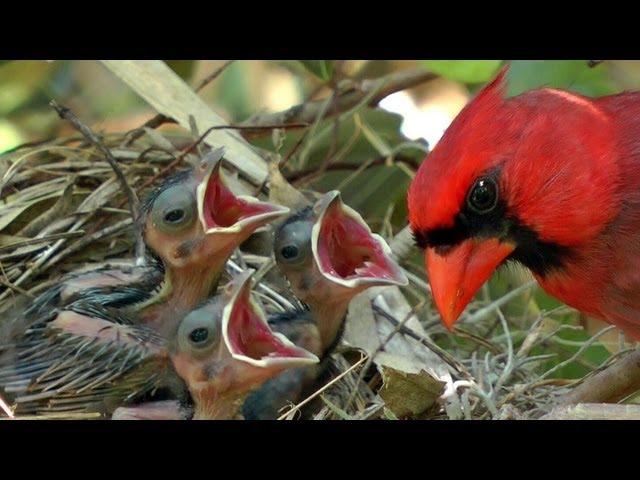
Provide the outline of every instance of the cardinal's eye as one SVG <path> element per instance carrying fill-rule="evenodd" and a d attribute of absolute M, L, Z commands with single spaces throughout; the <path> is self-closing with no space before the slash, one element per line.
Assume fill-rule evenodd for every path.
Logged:
<path fill-rule="evenodd" d="M 497 204 L 498 198 L 498 189 L 495 181 L 491 178 L 480 178 L 475 183 L 468 195 L 467 199 L 467 203 L 470 209 L 475 212 L 481 214 L 486 214 L 493 210 Z"/>

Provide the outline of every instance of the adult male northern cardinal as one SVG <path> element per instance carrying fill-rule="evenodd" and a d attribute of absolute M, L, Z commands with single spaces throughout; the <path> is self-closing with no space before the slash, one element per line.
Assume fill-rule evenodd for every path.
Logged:
<path fill-rule="evenodd" d="M 425 262 L 435 302 L 445 324 L 450 328 L 477 291 L 499 265 L 512 260 L 527 266 L 547 292 L 580 311 L 616 325 L 636 339 L 640 339 L 640 93 L 625 93 L 597 98 L 587 98 L 571 92 L 549 88 L 533 90 L 512 98 L 505 98 L 505 74 L 504 70 L 471 101 L 453 122 L 441 140 L 420 167 L 408 193 L 409 218 L 418 245 L 425 250 Z"/>

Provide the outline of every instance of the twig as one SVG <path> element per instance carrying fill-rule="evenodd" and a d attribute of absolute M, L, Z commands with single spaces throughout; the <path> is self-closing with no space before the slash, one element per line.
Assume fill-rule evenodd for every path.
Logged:
<path fill-rule="evenodd" d="M 60 105 L 54 100 L 49 103 L 56 111 L 60 118 L 68 121 L 88 140 L 102 152 L 113 170 L 121 185 L 127 197 L 132 219 L 135 224 L 139 221 L 140 209 L 139 201 L 134 191 L 128 183 L 125 176 L 119 166 L 117 161 L 113 156 L 111 152 L 101 141 L 88 126 L 82 123 L 80 119 L 68 108 Z M 135 249 L 136 263 L 141 264 L 144 262 L 145 252 L 145 245 L 140 231 L 135 230 Z"/>
<path fill-rule="evenodd" d="M 469 386 L 472 393 L 473 393 L 482 401 L 493 418 L 498 417 L 499 413 L 491 396 L 491 395 L 484 391 L 476 382 L 472 382 Z"/>
<path fill-rule="evenodd" d="M 373 363 L 376 356 L 385 348 L 388 343 L 405 325 L 416 313 L 426 305 L 426 301 L 423 300 L 412 308 L 401 322 L 397 324 L 394 328 L 378 346 L 369 358 L 365 366 L 361 371 L 349 396 L 345 404 L 345 410 L 348 409 L 354 400 L 360 383 L 363 380 L 364 376 Z"/>
<path fill-rule="evenodd" d="M 530 281 L 518 287 L 492 302 L 488 305 L 479 309 L 471 315 L 468 315 L 465 321 L 471 323 L 477 322 L 485 318 L 497 309 L 501 307 L 522 293 L 536 285 L 536 281 Z"/>
<path fill-rule="evenodd" d="M 540 380 L 547 378 L 551 374 L 555 372 L 574 361 L 588 348 L 600 337 L 609 331 L 615 328 L 614 326 L 610 326 L 603 329 L 598 332 L 581 346 L 571 357 L 564 361 L 556 365 L 552 368 L 545 372 L 540 378 Z"/>
<path fill-rule="evenodd" d="M 368 163 L 366 168 L 369 168 L 381 165 L 387 163 L 391 165 L 395 162 L 404 163 L 414 170 L 416 170 L 419 166 L 419 162 L 413 158 L 400 155 L 389 157 L 380 157 L 373 160 Z M 317 174 L 316 173 L 319 168 L 315 167 L 296 171 L 286 176 L 287 180 L 290 182 L 298 182 L 308 176 Z M 356 170 L 362 167 L 362 164 L 350 162 L 337 162 L 335 163 L 331 163 L 324 168 L 324 171 L 341 170 Z"/>
<path fill-rule="evenodd" d="M 103 229 L 84 236 L 74 243 L 70 245 L 64 250 L 60 252 L 54 257 L 50 259 L 47 263 L 42 266 L 42 270 L 50 268 L 64 258 L 97 240 L 104 238 L 119 232 L 119 231 L 131 226 L 132 221 L 129 218 L 125 218 L 124 220 L 114 223 Z"/>
<path fill-rule="evenodd" d="M 25 290 L 15 285 L 14 285 L 10 282 L 1 278 L 0 279 L 0 284 L 12 290 L 29 298 L 35 298 L 32 294 Z"/>
<path fill-rule="evenodd" d="M 92 420 L 103 419 L 104 415 L 99 412 L 62 412 L 58 413 L 51 413 L 36 415 L 22 415 L 13 417 L 13 420 L 19 421 L 22 420 L 34 421 L 41 420 Z"/>
<path fill-rule="evenodd" d="M 259 126 L 241 125 L 219 125 L 210 127 L 191 145 L 185 148 L 186 153 L 191 151 L 204 141 L 210 133 L 216 130 L 230 129 L 235 130 L 270 130 L 279 129 L 302 128 L 308 127 L 309 123 L 300 122 L 292 123 L 271 124 Z"/>
<path fill-rule="evenodd" d="M 410 69 L 393 73 L 377 79 L 370 79 L 364 80 L 357 85 L 340 92 L 331 106 L 325 113 L 324 118 L 328 118 L 348 110 L 355 106 L 364 99 L 372 92 L 379 89 L 368 102 L 368 106 L 375 106 L 384 98 L 396 92 L 407 89 L 437 78 L 437 75 L 422 69 Z M 293 122 L 301 122 L 312 123 L 318 118 L 318 114 L 325 104 L 326 99 L 300 104 L 281 112 L 262 114 L 249 119 L 243 124 L 255 127 L 262 125 Z"/>
<path fill-rule="evenodd" d="M 620 360 L 611 365 L 604 370 L 588 378 L 578 386 L 559 400 L 558 405 L 567 405 L 581 403 L 616 402 L 624 398 L 640 389 L 640 349 L 632 352 Z"/>
<path fill-rule="evenodd" d="M 640 405 L 603 404 L 591 403 L 581 403 L 574 406 L 565 406 L 557 407 L 539 419 L 543 420 L 640 420 Z"/>
<path fill-rule="evenodd" d="M 400 326 L 400 331 L 401 333 L 410 337 L 417 341 L 437 355 L 444 362 L 452 368 L 463 377 L 467 379 L 472 379 L 472 376 L 465 366 L 449 353 L 430 340 L 414 331 L 408 327 L 400 325 L 400 322 L 391 314 L 378 306 L 374 304 L 373 309 L 376 313 L 380 314 L 396 327 Z"/>
<path fill-rule="evenodd" d="M 303 406 L 322 393 L 330 387 L 348 374 L 364 362 L 368 357 L 365 355 L 357 362 L 348 369 L 318 390 L 301 402 L 294 406 L 288 411 L 281 415 L 277 420 L 284 420 L 292 413 L 299 410 Z"/>
<path fill-rule="evenodd" d="M 306 130 L 300 137 L 296 143 L 291 149 L 283 158 L 279 163 L 278 166 L 279 169 L 282 169 L 292 157 L 296 152 L 304 143 L 309 133 L 309 130 Z"/>
<path fill-rule="evenodd" d="M 541 313 L 538 317 L 530 327 L 528 332 L 516 354 L 516 358 L 525 358 L 529 353 L 537 341 L 542 331 L 544 325 L 543 323 L 547 314 Z"/>
<path fill-rule="evenodd" d="M 339 138 L 341 118 L 340 116 L 336 116 L 333 121 L 332 134 L 332 140 L 329 148 L 322 163 L 319 168 L 319 171 L 322 172 L 326 171 L 327 167 L 332 163 L 333 157 L 336 151 Z M 337 97 L 338 91 L 334 83 L 334 90 L 332 95 L 332 99 L 330 103 L 333 103 Z"/>
<path fill-rule="evenodd" d="M 176 123 L 175 120 L 162 114 L 157 114 L 157 115 L 146 121 L 142 126 L 137 128 L 131 132 L 131 136 L 123 145 L 127 147 L 131 146 L 135 141 L 144 135 L 147 128 L 151 129 L 155 129 L 164 124 L 171 123 Z"/>
<path fill-rule="evenodd" d="M 206 77 L 195 87 L 195 91 L 198 93 L 210 83 L 213 81 L 231 65 L 235 60 L 229 60 Z"/>
<path fill-rule="evenodd" d="M 71 238 L 84 235 L 85 232 L 81 230 L 77 231 L 71 232 L 65 232 L 54 234 L 49 235 L 44 237 L 29 239 L 23 241 L 19 241 L 12 243 L 0 246 L 0 252 L 7 250 L 11 250 L 16 249 L 22 247 L 35 245 L 43 243 L 46 243 L 64 238 Z"/>
<path fill-rule="evenodd" d="M 5 413 L 9 418 L 14 418 L 14 414 L 10 407 L 8 405 L 3 399 L 0 395 L 0 407 Z"/>
<path fill-rule="evenodd" d="M 220 126 L 214 126 L 205 131 L 200 137 L 182 149 L 181 153 L 177 156 L 166 166 L 157 173 L 144 182 L 137 190 L 141 191 L 154 183 L 158 178 L 162 177 L 168 173 L 180 163 L 184 159 L 186 155 L 190 153 L 200 145 L 212 131 L 226 129 L 237 129 L 241 130 L 246 128 L 244 126 L 228 125 L 224 125 Z M 296 124 L 292 125 L 272 125 L 263 128 L 269 128 L 273 129 L 278 128 L 286 128 L 290 127 L 294 128 L 308 126 L 301 124 Z"/>
<path fill-rule="evenodd" d="M 487 354 L 491 353 L 494 354 L 500 354 L 502 351 L 502 349 L 490 341 L 465 329 L 457 326 L 453 328 L 452 333 L 457 336 L 470 340 L 478 345 L 483 347 L 488 350 Z"/>
<path fill-rule="evenodd" d="M 54 243 L 39 254 L 33 261 L 28 263 L 27 267 L 13 283 L 14 285 L 20 285 L 28 279 L 47 269 L 51 265 L 46 266 L 44 265 L 61 247 L 67 239 L 61 238 Z M 115 192 L 115 187 L 118 181 L 114 179 L 110 179 L 104 183 L 86 199 L 83 203 L 91 202 L 95 203 L 98 195 L 105 197 L 105 191 L 109 192 L 106 197 L 101 200 L 104 204 Z M 90 213 L 83 214 L 84 218 L 80 218 L 72 224 L 69 230 L 71 232 L 77 231 L 94 215 L 97 210 Z M 0 294 L 0 301 L 4 300 L 8 295 L 10 290 L 6 290 Z M 126 220 L 131 221 L 131 219 Z"/>
<path fill-rule="evenodd" d="M 177 122 L 175 120 L 162 114 L 157 114 L 157 115 L 148 120 L 140 127 L 132 131 L 129 139 L 123 145 L 127 147 L 144 135 L 146 128 L 155 129 L 164 124 Z M 195 89 L 196 92 L 199 92 L 206 86 L 218 77 L 233 61 L 232 59 L 224 64 L 202 80 Z"/>

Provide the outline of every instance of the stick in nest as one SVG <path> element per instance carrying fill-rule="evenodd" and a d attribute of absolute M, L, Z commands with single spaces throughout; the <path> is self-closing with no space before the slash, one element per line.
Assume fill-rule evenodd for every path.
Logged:
<path fill-rule="evenodd" d="M 564 406 L 581 403 L 616 402 L 640 389 L 640 349 L 632 352 L 603 370 L 593 375 L 560 399 L 559 405 Z"/>
<path fill-rule="evenodd" d="M 134 223 L 138 223 L 140 216 L 140 206 L 139 201 L 135 193 L 128 183 L 124 174 L 120 168 L 117 161 L 109 149 L 105 146 L 94 132 L 87 126 L 68 108 L 60 105 L 54 99 L 49 103 L 56 111 L 61 119 L 69 121 L 81 134 L 101 151 L 104 155 L 122 186 L 127 197 L 132 218 Z M 145 256 L 145 245 L 140 231 L 135 228 L 135 255 L 137 264 L 143 264 Z"/>
<path fill-rule="evenodd" d="M 162 114 L 158 114 L 147 121 L 139 128 L 133 131 L 130 138 L 124 145 L 129 146 L 135 141 L 144 135 L 145 131 L 145 127 L 148 128 L 154 129 L 166 123 L 175 123 L 175 120 Z M 220 67 L 203 79 L 195 89 L 196 92 L 199 92 L 205 87 L 219 76 L 229 66 L 235 61 L 233 60 L 229 60 Z"/>
<path fill-rule="evenodd" d="M 14 414 L 10 407 L 8 405 L 3 399 L 0 395 L 0 409 L 2 409 L 6 414 L 9 418 L 14 418 Z"/>
<path fill-rule="evenodd" d="M 319 389 L 315 392 L 283 414 L 277 420 L 284 420 L 290 416 L 294 412 L 298 410 L 303 406 L 322 393 L 331 386 L 347 375 L 359 366 L 369 358 L 368 356 L 364 355 L 361 359 L 346 370 Z"/>

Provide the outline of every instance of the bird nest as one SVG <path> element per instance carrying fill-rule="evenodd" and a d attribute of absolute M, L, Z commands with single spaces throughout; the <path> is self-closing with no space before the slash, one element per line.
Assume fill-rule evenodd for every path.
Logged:
<path fill-rule="evenodd" d="M 376 288 L 355 298 L 350 308 L 344 338 L 333 357 L 332 373 L 322 387 L 305 400 L 282 411 L 282 418 L 297 418 L 303 412 L 317 419 L 465 418 L 469 419 L 538 418 L 546 414 L 571 387 L 622 358 L 631 347 L 622 340 L 614 354 L 600 352 L 599 363 L 584 360 L 583 355 L 594 348 L 604 349 L 599 339 L 611 329 L 571 339 L 563 335 L 581 330 L 576 315 L 561 307 L 542 309 L 535 300 L 536 284 L 513 273 L 502 290 L 485 289 L 482 297 L 471 304 L 460 326 L 449 333 L 441 326 L 423 275 L 420 254 L 412 249 L 411 233 L 405 228 L 386 237 L 409 277 L 410 285 L 402 290 L 397 287 Z M 107 265 L 131 264 L 135 251 L 136 238 L 131 209 L 131 191 L 139 198 L 176 169 L 184 168 L 196 159 L 202 146 L 196 137 L 180 134 L 166 135 L 147 129 L 144 135 L 104 134 L 93 143 L 83 134 L 22 146 L 0 157 L 0 317 L 4 324 L 24 304 L 48 288 L 67 272 Z M 274 266 L 269 255 L 242 254 L 240 249 L 232 258 L 235 268 L 256 267 L 260 279 Z M 227 165 L 233 174 L 235 188 L 265 196 L 270 188 L 283 187 L 281 176 L 260 188 L 244 180 L 242 174 Z M 284 287 L 265 283 L 268 298 L 277 298 Z M 36 417 L 41 418 L 97 418 L 93 413 Z M 105 153 L 106 148 L 121 170 L 117 175 Z M 565 376 L 567 367 L 581 367 L 580 375 Z M 269 299 L 257 293 L 269 309 Z"/>

